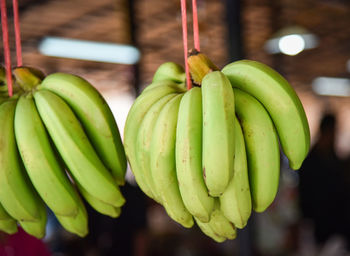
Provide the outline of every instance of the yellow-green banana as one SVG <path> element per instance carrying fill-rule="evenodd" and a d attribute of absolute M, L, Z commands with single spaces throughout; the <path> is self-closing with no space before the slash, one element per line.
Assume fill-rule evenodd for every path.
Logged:
<path fill-rule="evenodd" d="M 142 92 L 142 94 L 143 94 L 148 91 L 155 88 L 163 86 L 174 86 L 176 84 L 176 87 L 180 90 L 184 92 L 186 91 L 186 88 L 185 83 L 177 84 L 174 81 L 168 80 L 160 80 L 162 81 L 157 81 L 150 84 L 151 85 L 146 86 Z"/>
<path fill-rule="evenodd" d="M 63 99 L 71 108 L 83 126 L 87 136 L 104 164 L 112 173 L 119 185 L 125 184 L 126 159 L 124 150 L 118 128 L 112 113 L 106 102 L 99 92 L 88 82 L 82 78 L 74 75 L 62 73 L 55 73 L 47 76 L 42 82 L 40 87 L 52 91 Z"/>
<path fill-rule="evenodd" d="M 152 105 L 160 99 L 165 96 L 172 93 L 178 93 L 184 91 L 178 87 L 176 83 L 171 83 L 160 87 L 151 89 L 147 92 L 143 93 L 136 99 L 131 108 L 128 114 L 124 130 L 124 144 L 126 155 L 131 166 L 131 169 L 135 177 L 137 183 L 141 189 L 145 194 L 155 200 L 155 196 L 152 194 L 151 190 L 147 184 L 137 160 L 136 147 L 136 143 L 138 131 L 140 125 L 144 117 Z"/>
<path fill-rule="evenodd" d="M 78 206 L 79 206 L 77 215 L 73 217 L 69 216 L 62 216 L 56 215 L 57 219 L 64 228 L 68 231 L 77 235 L 81 237 L 85 237 L 88 233 L 88 215 L 85 207 L 83 202 L 79 197 Z"/>
<path fill-rule="evenodd" d="M 161 197 L 162 203 L 170 217 L 185 227 L 190 228 L 193 224 L 192 215 L 189 213 L 184 204 L 179 189 L 176 175 L 175 152 L 176 128 L 178 112 L 180 101 L 183 95 L 181 94 L 170 100 L 162 109 L 156 122 L 153 134 L 150 148 L 151 162 L 151 170 L 153 178 L 156 182 L 155 183 L 157 192 Z"/>
<path fill-rule="evenodd" d="M 250 190 L 249 186 L 249 182 L 247 162 L 245 144 L 243 134 L 239 123 L 236 117 L 235 120 L 235 152 L 234 169 L 234 173 L 232 178 L 227 188 L 223 194 L 219 197 L 221 210 L 227 219 L 231 222 L 238 228 L 242 228 L 246 225 L 249 218 L 251 214 L 252 207 Z"/>
<path fill-rule="evenodd" d="M 34 97 L 37 108 L 41 118 L 49 134 L 61 156 L 75 180 L 90 193 L 100 200 L 114 206 L 119 207 L 126 202 L 111 174 L 103 164 L 90 143 L 81 125 L 68 105 L 57 95 L 47 90 L 39 90 L 34 93 Z"/>
<path fill-rule="evenodd" d="M 0 128 L 1 126 L 0 140 L 0 201 L 8 213 L 14 218 L 18 220 L 35 221 L 40 219 L 39 211 L 41 200 L 34 189 L 25 171 L 17 149 L 14 130 L 14 124 L 15 110 L 17 102 L 16 100 L 10 100 L 0 105 Z"/>
<path fill-rule="evenodd" d="M 288 158 L 292 169 L 299 169 L 309 150 L 310 144 L 310 132 L 306 116 L 302 105 L 296 93 L 286 80 L 278 73 L 269 67 L 259 62 L 248 60 L 240 60 L 227 65 L 222 71 L 230 81 L 233 87 L 236 87 L 250 94 L 260 101 L 267 110 L 272 119 L 277 130 L 282 147 L 285 154 Z"/>
<path fill-rule="evenodd" d="M 168 62 L 161 64 L 156 71 L 153 77 L 152 83 L 160 81 L 169 80 L 178 83 L 184 83 L 186 76 L 183 67 L 173 62 Z"/>
<path fill-rule="evenodd" d="M 77 183 L 76 183 L 80 192 L 84 198 L 89 204 L 92 208 L 93 208 L 98 212 L 105 215 L 115 218 L 119 217 L 121 213 L 121 208 L 119 207 L 115 207 L 109 204 L 107 204 L 99 200 L 92 195 L 87 192 L 84 188 Z"/>
<path fill-rule="evenodd" d="M 253 97 L 239 89 L 234 89 L 236 109 L 236 113 L 242 128 L 244 136 L 247 156 L 249 175 L 250 187 L 253 209 L 258 212 L 264 211 L 273 201 L 276 195 L 278 189 L 280 168 L 280 160 L 279 147 L 277 135 L 270 116 L 261 103 Z"/>
<path fill-rule="evenodd" d="M 215 234 L 219 236 L 224 237 L 231 240 L 236 238 L 237 234 L 236 228 L 235 228 L 234 224 L 229 221 L 224 215 L 220 209 L 220 204 L 218 199 L 216 199 L 214 209 L 211 215 L 211 217 L 209 223 L 208 223 L 211 228 Z"/>
<path fill-rule="evenodd" d="M 0 203 L 0 231 L 2 231 L 8 234 L 13 234 L 17 232 L 17 221 L 10 216 L 6 211 Z"/>
<path fill-rule="evenodd" d="M 42 203 L 39 208 L 39 214 L 40 216 L 38 220 L 36 221 L 23 221 L 19 220 L 18 219 L 19 223 L 25 232 L 40 239 L 44 237 L 46 233 L 47 214 L 45 205 Z"/>
<path fill-rule="evenodd" d="M 194 217 L 196 222 L 198 226 L 202 231 L 205 234 L 209 237 L 213 239 L 215 241 L 219 243 L 226 241 L 226 238 L 215 233 L 211 227 L 209 223 L 205 223 L 200 221 L 198 218 Z"/>
<path fill-rule="evenodd" d="M 75 216 L 78 212 L 77 197 L 77 193 L 66 175 L 64 168 L 60 163 L 52 147 L 52 143 L 49 138 L 44 126 L 38 113 L 31 92 L 30 94 L 22 95 L 18 101 L 15 113 L 15 133 L 17 145 L 22 159 L 28 175 L 38 193 L 51 210 L 56 214 L 67 216 Z"/>
<path fill-rule="evenodd" d="M 209 222 L 211 213 L 214 206 L 214 199 L 208 195 L 208 191 L 203 179 L 202 164 L 202 97 L 201 90 L 199 87 L 195 87 L 186 92 L 182 98 L 179 109 L 176 133 L 176 171 L 180 192 L 184 203 L 186 207 L 191 214 L 202 222 Z"/>
<path fill-rule="evenodd" d="M 219 71 L 214 71 L 206 75 L 202 81 L 202 94 L 203 116 L 203 143 L 202 164 L 204 179 L 210 195 L 213 196 L 220 196 L 225 190 L 231 179 L 233 174 L 234 156 L 234 129 L 235 107 L 233 91 L 230 83 L 223 73 Z"/>
<path fill-rule="evenodd" d="M 172 93 L 163 97 L 153 104 L 144 117 L 139 127 L 136 143 L 136 155 L 139 167 L 140 167 L 140 172 L 142 173 L 145 180 L 154 197 L 157 202 L 161 203 L 161 197 L 157 193 L 151 172 L 150 159 L 150 146 L 155 124 L 159 115 L 159 114 L 163 107 L 166 103 L 177 95 L 176 93 Z"/>

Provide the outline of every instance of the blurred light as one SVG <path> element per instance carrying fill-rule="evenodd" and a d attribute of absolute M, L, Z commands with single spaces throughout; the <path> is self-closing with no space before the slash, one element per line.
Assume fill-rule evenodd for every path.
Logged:
<path fill-rule="evenodd" d="M 350 60 L 348 60 L 347 63 L 347 71 L 350 72 Z"/>
<path fill-rule="evenodd" d="M 345 96 L 350 96 L 350 79 L 343 78 L 329 77 L 318 77 L 314 79 L 312 83 L 312 87 L 313 91 L 320 95 L 340 96 L 347 97 Z"/>
<path fill-rule="evenodd" d="M 104 97 L 106 100 L 114 116 L 118 126 L 121 137 L 123 138 L 125 124 L 127 117 L 129 111 L 135 99 L 133 95 L 128 92 L 109 93 L 105 93 L 105 95 L 102 91 Z M 135 180 L 135 178 L 130 168 L 130 167 L 129 163 L 128 163 L 126 175 L 125 177 L 127 182 L 132 185 L 136 186 L 137 184 Z"/>
<path fill-rule="evenodd" d="M 301 35 L 293 34 L 294 35 L 289 35 L 281 37 L 279 40 L 279 41 L 278 45 L 281 52 L 287 55 L 292 55 L 290 56 L 296 55 L 305 49 L 305 41 L 303 37 Z"/>
<path fill-rule="evenodd" d="M 291 56 L 296 55 L 304 50 L 314 48 L 318 46 L 318 39 L 315 35 L 308 32 L 308 31 L 301 27 L 295 26 L 287 27 L 279 31 L 270 39 L 265 43 L 264 47 L 267 52 L 273 54 L 281 53 L 286 54 Z"/>
<path fill-rule="evenodd" d="M 140 53 L 138 49 L 130 45 L 125 45 L 119 44 L 98 42 L 65 38 L 53 37 L 46 37 L 40 42 L 39 47 L 39 51 L 43 54 L 49 56 L 67 58 L 85 60 L 103 62 L 111 63 L 130 64 L 134 64 L 138 62 L 140 58 Z"/>

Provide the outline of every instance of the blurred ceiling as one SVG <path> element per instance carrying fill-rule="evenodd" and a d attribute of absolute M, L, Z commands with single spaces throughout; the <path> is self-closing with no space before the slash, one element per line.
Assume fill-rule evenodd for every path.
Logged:
<path fill-rule="evenodd" d="M 81 75 L 95 84 L 101 89 L 112 88 L 123 91 L 133 91 L 133 85 L 136 81 L 142 88 L 151 81 L 152 75 L 158 66 L 165 61 L 174 61 L 183 64 L 183 52 L 179 0 L 97 0 L 19 0 L 24 64 L 38 67 L 49 73 L 57 71 L 70 72 Z M 340 120 L 339 152 L 350 152 L 350 98 L 316 96 L 311 90 L 311 81 L 318 76 L 350 77 L 346 64 L 350 57 L 350 1 L 340 0 L 241 0 L 241 17 L 242 53 L 247 58 L 261 61 L 275 68 L 287 78 L 296 89 L 306 109 L 314 139 L 316 134 L 318 121 L 323 110 L 334 110 Z M 116 43 L 135 44 L 140 49 L 142 57 L 138 66 L 102 63 L 46 57 L 38 53 L 37 45 L 44 36 L 55 36 Z M 197 0 L 198 4 L 201 45 L 202 49 L 220 68 L 230 61 L 228 28 L 226 20 L 227 3 L 231 0 Z M 300 25 L 320 38 L 318 48 L 304 51 L 295 56 L 287 56 L 280 54 L 270 55 L 264 49 L 265 42 L 283 27 Z M 192 45 L 191 18 L 189 24 L 189 45 Z M 12 1 L 7 0 L 9 10 L 8 15 L 12 17 L 10 9 Z M 135 79 L 135 70 L 139 75 Z"/>

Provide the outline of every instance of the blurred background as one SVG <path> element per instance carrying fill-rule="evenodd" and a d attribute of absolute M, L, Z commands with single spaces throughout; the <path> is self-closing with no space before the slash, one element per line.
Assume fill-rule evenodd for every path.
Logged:
<path fill-rule="evenodd" d="M 198 0 L 198 6 L 201 49 L 220 67 L 235 60 L 245 58 L 260 61 L 269 65 L 286 77 L 298 94 L 306 111 L 311 130 L 312 150 L 300 171 L 291 171 L 283 154 L 278 197 L 265 213 L 252 215 L 247 227 L 240 231 L 236 240 L 218 244 L 203 235 L 197 228 L 185 229 L 173 222 L 159 205 L 144 196 L 135 184 L 131 172 L 127 172 L 129 183 L 123 189 L 123 193 L 128 200 L 120 218 L 114 219 L 100 215 L 90 209 L 90 234 L 84 239 L 71 235 L 62 229 L 52 215 L 44 242 L 51 255 L 59 256 L 78 255 L 96 256 L 113 255 L 179 255 L 183 256 L 206 255 L 273 256 L 278 255 L 350 255 L 350 59 L 350 0 Z M 180 0 L 19 0 L 21 29 L 24 65 L 40 68 L 47 74 L 58 71 L 77 74 L 91 82 L 106 98 L 116 117 L 119 128 L 122 133 L 127 113 L 134 99 L 151 80 L 154 72 L 161 63 L 171 61 L 183 64 Z M 192 45 L 191 15 L 189 17 L 189 45 Z M 10 25 L 12 20 L 11 1 L 7 1 L 9 11 Z M 0 243 L 6 244 L 6 235 L 0 234 Z M 12 55 L 14 64 L 15 48 L 12 39 Z M 87 42 L 91 48 L 96 50 L 84 51 Z M 10 26 L 10 38 L 14 39 L 12 26 Z M 14 255 L 8 247 L 7 255 Z"/>

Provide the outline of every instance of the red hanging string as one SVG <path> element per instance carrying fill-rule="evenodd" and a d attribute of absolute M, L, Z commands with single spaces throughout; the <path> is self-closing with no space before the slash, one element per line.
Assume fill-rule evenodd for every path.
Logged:
<path fill-rule="evenodd" d="M 19 17 L 18 4 L 18 0 L 13 0 L 13 5 L 14 23 L 15 38 L 16 44 L 16 52 L 17 66 L 22 66 L 22 50 L 21 43 L 20 26 Z"/>
<path fill-rule="evenodd" d="M 9 39 L 8 26 L 6 8 L 6 0 L 1 0 L 1 21 L 2 25 L 3 43 L 4 52 L 5 64 L 7 83 L 8 89 L 8 93 L 11 98 L 12 95 L 12 82 L 11 63 L 10 54 Z"/>
<path fill-rule="evenodd" d="M 193 22 L 193 28 L 194 42 L 194 46 L 197 51 L 200 51 L 200 42 L 199 35 L 198 18 L 197 6 L 197 2 L 196 0 L 192 0 L 192 4 Z"/>
<path fill-rule="evenodd" d="M 188 55 L 188 47 L 187 28 L 187 15 L 186 4 L 186 0 L 181 0 L 181 11 L 182 23 L 183 41 L 184 51 L 185 69 L 186 75 L 187 89 L 190 90 L 192 86 L 191 84 L 191 80 L 190 76 L 189 69 L 187 61 Z"/>

